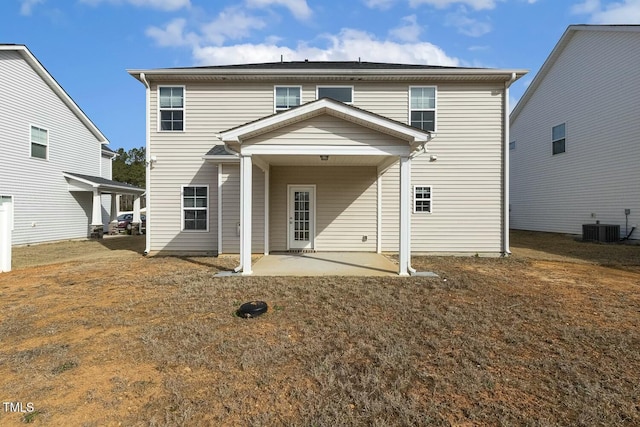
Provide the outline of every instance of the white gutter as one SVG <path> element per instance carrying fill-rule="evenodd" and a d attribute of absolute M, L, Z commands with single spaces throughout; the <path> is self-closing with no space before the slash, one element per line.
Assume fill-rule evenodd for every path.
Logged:
<path fill-rule="evenodd" d="M 152 227 L 151 206 L 151 181 L 150 177 L 151 173 L 150 135 L 150 126 L 151 122 L 150 113 L 150 85 L 144 73 L 140 73 L 140 81 L 145 85 L 146 98 L 145 103 L 146 101 L 146 143 L 145 158 L 146 178 L 145 182 L 146 186 L 146 233 L 145 235 L 146 245 L 144 253 L 146 255 L 150 252 Z"/>
<path fill-rule="evenodd" d="M 504 194 L 503 198 L 504 202 L 503 211 L 503 251 L 504 255 L 511 255 L 510 247 L 509 230 L 510 232 L 509 211 L 509 207 L 510 203 L 509 194 L 510 178 L 509 180 L 510 158 L 509 143 L 510 135 L 509 128 L 510 124 L 509 119 L 509 87 L 517 78 L 515 71 L 509 80 L 505 82 L 504 101 L 504 155 L 503 188 Z"/>

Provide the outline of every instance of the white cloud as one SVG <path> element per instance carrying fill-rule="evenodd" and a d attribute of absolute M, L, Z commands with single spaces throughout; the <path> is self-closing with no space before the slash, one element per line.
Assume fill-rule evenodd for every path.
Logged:
<path fill-rule="evenodd" d="M 261 29 L 265 27 L 266 23 L 259 18 L 248 15 L 243 11 L 235 8 L 225 10 L 221 12 L 216 19 L 202 27 L 202 31 L 205 42 L 212 42 L 218 45 L 222 45 L 226 39 L 238 40 L 249 36 L 251 31 Z"/>
<path fill-rule="evenodd" d="M 228 40 L 237 40 L 248 37 L 252 30 L 264 28 L 267 24 L 259 18 L 247 15 L 244 11 L 234 8 L 221 11 L 214 20 L 200 26 L 198 32 L 192 31 L 188 32 L 186 29 L 187 21 L 182 18 L 177 18 L 171 21 L 162 28 L 153 26 L 148 28 L 145 32 L 147 36 L 155 40 L 158 45 L 166 47 L 173 46 L 196 46 L 210 44 L 221 46 Z"/>
<path fill-rule="evenodd" d="M 297 19 L 304 20 L 311 18 L 312 12 L 308 5 L 306 0 L 246 0 L 246 4 L 250 7 L 261 8 L 267 8 L 276 5 L 286 7 Z"/>
<path fill-rule="evenodd" d="M 397 0 L 363 0 L 364 4 L 368 7 L 372 9 L 377 9 L 386 10 L 391 8 L 396 1 Z"/>
<path fill-rule="evenodd" d="M 422 27 L 417 23 L 417 18 L 415 14 L 413 14 L 402 18 L 405 24 L 401 26 L 395 28 L 389 31 L 390 36 L 398 40 L 409 42 L 415 42 L 419 40 L 420 35 L 422 31 Z"/>
<path fill-rule="evenodd" d="M 624 0 L 617 2 L 612 2 L 605 5 L 599 0 L 586 0 L 573 6 L 571 11 L 575 14 L 583 14 L 590 15 L 590 22 L 594 24 L 640 24 L 640 0 Z"/>
<path fill-rule="evenodd" d="M 306 42 L 299 42 L 295 48 L 266 43 L 256 44 L 240 44 L 229 46 L 194 46 L 193 51 L 194 60 L 197 65 L 214 65 L 243 63 L 276 62 L 280 60 L 281 55 L 288 61 L 302 60 L 307 59 L 311 60 L 324 61 L 332 60 L 336 61 L 359 60 L 377 62 L 408 63 L 451 66 L 458 66 L 460 62 L 457 58 L 449 57 L 442 49 L 428 42 L 421 42 L 401 43 L 388 40 L 379 40 L 372 35 L 362 31 L 350 29 L 345 29 L 336 35 L 324 35 L 320 38 L 326 41 L 326 45 L 322 47 L 312 46 Z"/>
<path fill-rule="evenodd" d="M 494 9 L 498 1 L 506 1 L 504 0 L 409 0 L 410 6 L 415 7 L 425 4 L 433 6 L 440 9 L 443 9 L 456 4 L 469 6 L 475 10 L 479 10 Z"/>
<path fill-rule="evenodd" d="M 146 7 L 168 11 L 172 11 L 184 8 L 189 8 L 191 5 L 190 0 L 80 0 L 81 2 L 93 5 L 97 5 L 104 2 L 116 4 L 128 3 L 140 7 Z"/>
<path fill-rule="evenodd" d="M 461 7 L 455 12 L 447 14 L 445 21 L 445 24 L 456 28 L 459 33 L 472 37 L 479 37 L 492 31 L 492 27 L 490 23 L 486 22 L 482 22 L 476 19 L 469 17 L 465 7 Z"/>
<path fill-rule="evenodd" d="M 149 27 L 145 32 L 147 36 L 155 40 L 158 45 L 165 47 L 191 45 L 198 42 L 198 38 L 196 34 L 190 33 L 185 34 L 186 19 L 178 18 L 168 23 L 164 28 L 153 27 Z"/>
<path fill-rule="evenodd" d="M 44 3 L 45 0 L 22 0 L 21 3 L 20 11 L 21 15 L 23 15 L 28 16 L 32 14 L 33 10 L 36 5 Z"/>

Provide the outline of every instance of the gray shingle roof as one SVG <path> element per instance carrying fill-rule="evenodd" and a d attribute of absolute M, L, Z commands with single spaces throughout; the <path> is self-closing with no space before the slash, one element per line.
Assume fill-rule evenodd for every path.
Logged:
<path fill-rule="evenodd" d="M 143 191 L 145 190 L 141 188 L 128 183 L 119 182 L 119 181 L 110 180 L 105 178 L 93 176 L 67 172 L 62 173 L 87 181 L 89 181 L 95 184 L 102 185 L 119 187 L 128 188 L 139 191 L 141 190 Z"/>
<path fill-rule="evenodd" d="M 228 153 L 225 148 L 224 145 L 215 145 L 215 146 L 205 154 L 208 156 L 214 156 L 227 155 L 232 156 L 232 154 Z"/>
<path fill-rule="evenodd" d="M 411 64 L 382 63 L 376 62 L 343 61 L 294 61 L 290 62 L 281 62 L 263 63 L 245 64 L 225 65 L 188 67 L 166 68 L 174 70 L 191 70 L 200 69 L 204 70 L 208 69 L 215 70 L 243 70 L 312 70 L 383 70 L 387 69 L 400 70 L 454 69 L 460 69 L 466 67 L 454 67 Z"/>

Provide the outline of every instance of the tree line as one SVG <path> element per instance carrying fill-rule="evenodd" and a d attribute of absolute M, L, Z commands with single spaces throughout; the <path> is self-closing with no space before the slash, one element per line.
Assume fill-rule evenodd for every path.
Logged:
<path fill-rule="evenodd" d="M 146 157 L 145 146 L 138 148 L 133 148 L 127 151 L 120 147 L 116 152 L 118 154 L 112 164 L 112 180 L 131 184 L 141 188 L 146 188 L 146 166 L 145 168 Z M 120 211 L 129 211 L 133 210 L 133 196 L 122 195 L 120 202 Z"/>

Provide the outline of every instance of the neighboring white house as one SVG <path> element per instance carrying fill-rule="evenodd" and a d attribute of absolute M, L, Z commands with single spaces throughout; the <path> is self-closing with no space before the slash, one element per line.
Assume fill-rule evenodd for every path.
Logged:
<path fill-rule="evenodd" d="M 319 62 L 305 61 L 241 65 L 128 71 L 147 87 L 147 251 L 186 253 L 240 253 L 242 274 L 251 274 L 251 254 L 284 251 L 347 251 L 398 252 L 400 275 L 406 275 L 410 269 L 410 252 L 501 255 L 508 252 L 508 180 L 505 172 L 508 140 L 508 87 L 526 71 L 354 62 Z"/>
<path fill-rule="evenodd" d="M 565 32 L 511 114 L 510 121 L 511 227 L 517 229 L 581 234 L 583 224 L 601 223 L 619 225 L 621 238 L 628 235 L 640 219 L 640 25 L 571 25 Z M 640 231 L 635 231 L 630 238 L 640 238 Z"/>
<path fill-rule="evenodd" d="M 133 186 L 111 180 L 111 162 L 116 154 L 106 146 L 107 139 L 24 45 L 4 45 L 0 46 L 0 92 L 5 100 L 0 105 L 0 202 L 10 202 L 13 207 L 12 222 L 12 245 L 18 245 L 87 237 L 93 234 L 97 236 L 116 212 L 110 194 L 142 194 L 143 190 Z"/>

